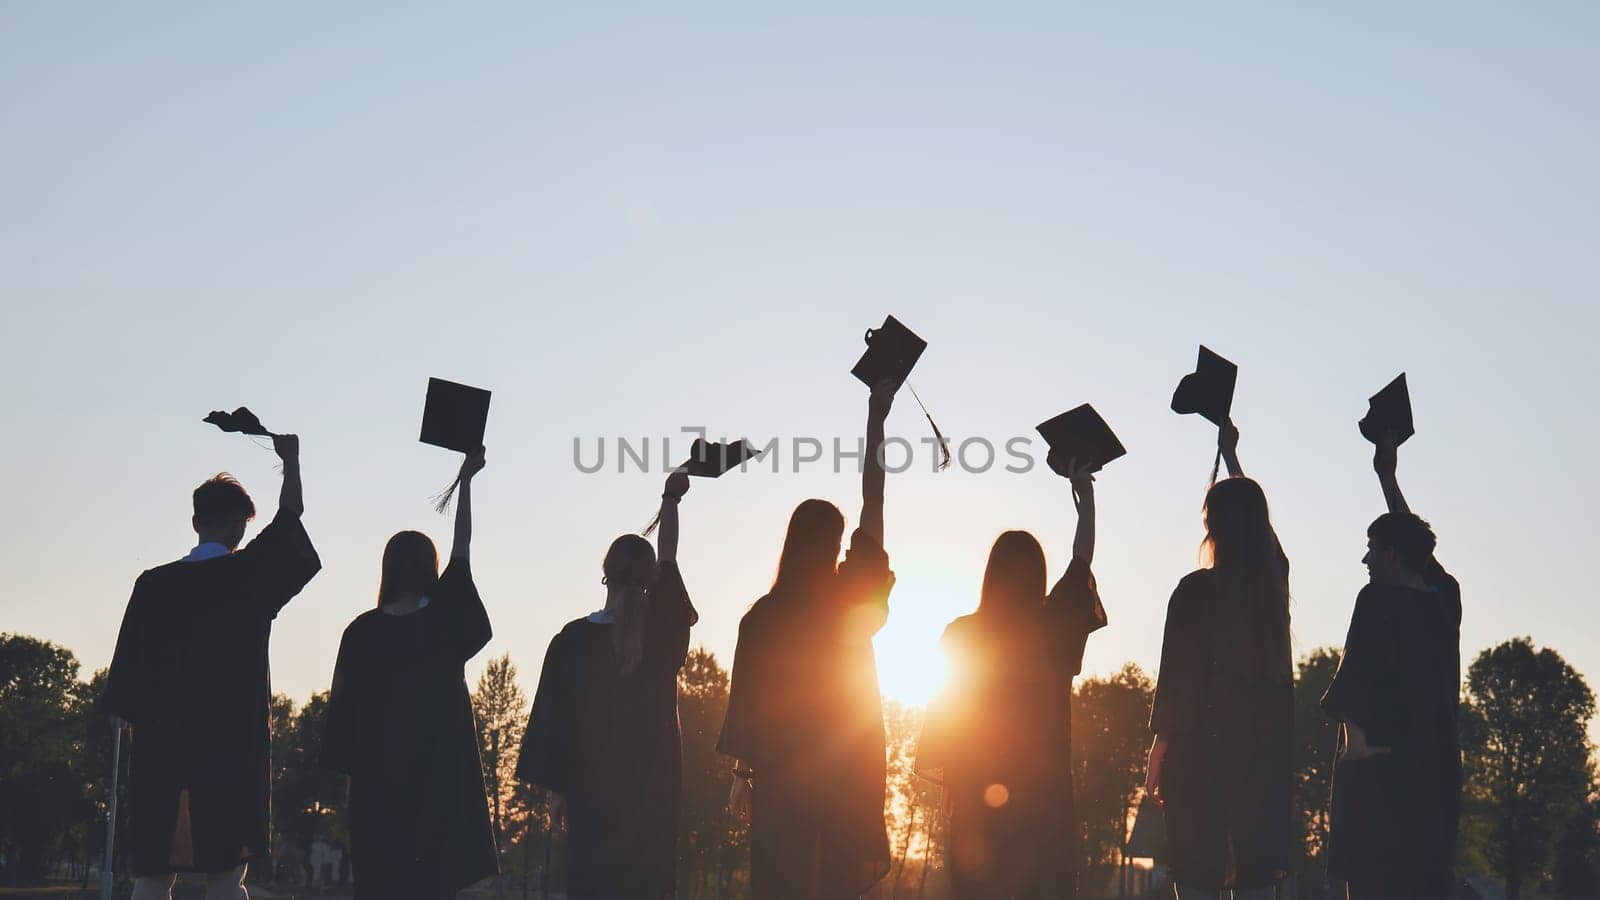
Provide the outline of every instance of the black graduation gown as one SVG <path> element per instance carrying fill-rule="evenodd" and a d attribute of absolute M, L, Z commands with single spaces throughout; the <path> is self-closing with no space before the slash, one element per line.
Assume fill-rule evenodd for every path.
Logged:
<path fill-rule="evenodd" d="M 718 746 L 720 753 L 736 757 L 755 771 L 750 838 L 752 895 L 758 900 L 781 898 L 851 898 L 866 892 L 889 871 L 890 856 L 884 812 L 886 770 L 885 735 L 872 638 L 886 621 L 892 577 L 886 555 L 876 541 L 858 528 L 838 572 L 803 596 L 777 591 L 758 600 L 741 620 L 730 684 L 730 698 Z"/>
<path fill-rule="evenodd" d="M 1219 587 L 1211 569 L 1193 571 L 1179 583 L 1169 603 L 1150 729 L 1170 742 L 1162 782 L 1168 860 L 1176 882 L 1191 888 L 1217 890 L 1227 886 L 1232 858 L 1232 886 L 1244 889 L 1272 884 L 1291 868 L 1294 854 L 1292 747 L 1293 735 L 1293 682 L 1288 660 L 1274 677 L 1243 677 L 1230 665 L 1243 641 L 1251 640 L 1245 618 Z"/>
<path fill-rule="evenodd" d="M 1081 667 L 1087 636 L 1107 623 L 1089 564 L 1076 557 L 1039 608 L 1006 620 L 982 611 L 955 620 L 947 628 L 940 643 L 950 661 L 952 680 L 930 706 L 918 748 L 917 772 L 943 783 L 953 805 L 948 856 L 956 892 L 964 898 L 1025 896 L 1074 897 L 1077 829 L 1071 774 L 1071 684 Z M 994 805 L 984 795 L 994 784 L 1004 788 L 1005 802 Z"/>
<path fill-rule="evenodd" d="M 1329 873 L 1340 879 L 1376 878 L 1413 897 L 1446 896 L 1452 879 L 1460 802 L 1461 768 L 1457 725 L 1460 675 L 1459 634 L 1461 607 L 1459 584 L 1435 562 L 1426 577 L 1430 590 L 1370 583 L 1359 592 L 1338 671 L 1322 700 L 1322 709 L 1334 720 L 1359 725 L 1372 745 L 1392 748 L 1388 755 L 1338 762 L 1334 772 L 1329 854 Z"/>
<path fill-rule="evenodd" d="M 498 856 L 491 826 L 474 718 L 463 667 L 492 637 L 490 622 L 465 558 L 451 559 L 425 608 L 399 617 L 373 608 L 347 626 L 341 642 L 330 695 L 321 765 L 350 776 L 351 857 L 357 899 L 452 897 L 462 888 L 498 873 Z"/>
<path fill-rule="evenodd" d="M 564 795 L 568 825 L 568 895 L 576 900 L 654 900 L 674 895 L 677 838 L 681 807 L 681 749 L 677 701 L 677 678 L 688 651 L 690 628 L 698 620 L 676 564 L 662 564 L 659 580 L 648 598 L 643 657 L 637 670 L 618 676 L 610 644 L 613 625 L 584 618 L 568 623 L 549 645 L 518 762 L 518 778 Z"/>
<path fill-rule="evenodd" d="M 270 688 L 268 646 L 274 616 L 320 570 L 320 561 L 298 517 L 280 512 L 248 545 L 234 553 L 207 560 L 172 563 L 146 571 L 137 580 L 122 623 L 103 700 L 108 711 L 132 723 L 129 788 L 132 869 L 136 875 L 156 875 L 179 870 L 218 873 L 269 855 L 270 777 L 269 722 Z M 182 790 L 188 789 L 194 866 L 174 867 L 170 861 Z"/>

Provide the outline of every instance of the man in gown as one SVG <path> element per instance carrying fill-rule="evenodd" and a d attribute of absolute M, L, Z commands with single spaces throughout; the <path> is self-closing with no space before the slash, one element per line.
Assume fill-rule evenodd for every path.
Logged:
<path fill-rule="evenodd" d="M 268 642 L 274 617 L 320 569 L 320 561 L 300 521 L 303 508 L 297 436 L 275 435 L 272 443 L 284 467 L 278 513 L 251 543 L 238 549 L 255 508 L 248 494 L 231 476 L 220 474 L 195 489 L 193 525 L 199 544 L 182 559 L 144 572 L 137 580 L 126 610 L 109 673 L 104 701 L 111 716 L 132 726 L 129 789 L 133 900 L 169 899 L 177 871 L 205 873 L 208 900 L 248 897 L 243 882 L 249 862 L 269 854 L 269 701 Z"/>
<path fill-rule="evenodd" d="M 1342 749 L 1334 773 L 1329 855 L 1330 874 L 1347 881 L 1351 899 L 1443 900 L 1451 891 L 1461 780 L 1457 725 L 1460 670 L 1459 633 L 1461 606 L 1459 585 L 1434 559 L 1435 536 L 1427 523 L 1409 511 L 1396 480 L 1396 445 L 1391 435 L 1379 442 L 1375 463 L 1390 511 L 1369 525 L 1366 563 L 1372 580 L 1358 595 L 1339 669 L 1321 704 L 1326 714 L 1342 723 Z"/>

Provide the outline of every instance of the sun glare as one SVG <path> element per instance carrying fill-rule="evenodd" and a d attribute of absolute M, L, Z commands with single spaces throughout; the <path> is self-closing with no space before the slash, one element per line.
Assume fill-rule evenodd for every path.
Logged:
<path fill-rule="evenodd" d="M 952 619 L 971 610 L 973 600 L 929 585 L 910 585 L 903 581 L 895 588 L 889 619 L 874 641 L 880 686 L 884 699 L 896 701 L 904 705 L 924 708 L 943 686 L 948 676 L 946 661 L 939 647 L 939 641 L 945 627 Z"/>

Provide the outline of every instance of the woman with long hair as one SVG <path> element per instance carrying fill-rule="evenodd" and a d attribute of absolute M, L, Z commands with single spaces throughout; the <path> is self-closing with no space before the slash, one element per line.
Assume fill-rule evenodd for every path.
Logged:
<path fill-rule="evenodd" d="M 491 626 L 470 570 L 472 479 L 486 464 L 482 448 L 466 457 L 460 472 L 451 560 L 441 575 L 433 541 L 418 531 L 400 531 L 390 539 L 384 551 L 377 607 L 358 617 L 344 630 L 330 694 L 321 765 L 350 776 L 351 861 L 357 873 L 356 898 L 450 898 L 472 883 L 499 872 L 464 664 L 492 638 Z"/>
<path fill-rule="evenodd" d="M 1071 461 L 1063 468 L 1072 483 L 1078 518 L 1071 563 L 1048 594 L 1045 554 L 1037 539 L 1025 530 L 1001 533 L 990 551 L 977 610 L 950 623 L 941 641 L 951 672 L 945 688 L 930 707 L 918 749 L 917 772 L 942 784 L 950 818 L 947 856 L 954 894 L 966 900 L 1075 896 L 1076 823 L 1071 778 L 1071 684 L 1080 670 L 1087 636 L 1107 623 L 1091 570 L 1095 536 L 1094 476 Z"/>
<path fill-rule="evenodd" d="M 1286 875 L 1292 859 L 1292 759 L 1293 695 L 1288 577 L 1289 565 L 1271 523 L 1265 494 L 1256 482 L 1245 477 L 1236 454 L 1238 431 L 1229 423 L 1222 428 L 1220 448 L 1231 476 L 1211 486 L 1204 504 L 1205 535 L 1201 567 L 1181 580 L 1169 602 L 1151 729 L 1155 735 L 1149 755 L 1146 789 L 1163 807 L 1170 865 L 1179 899 L 1216 897 L 1228 889 L 1237 900 L 1272 897 L 1275 883 Z"/>
<path fill-rule="evenodd" d="M 863 467 L 863 511 L 844 563 L 838 563 L 845 518 L 833 504 L 815 498 L 799 504 L 791 517 L 772 589 L 752 606 L 741 621 L 719 751 L 736 759 L 729 806 L 750 827 L 752 896 L 757 900 L 854 898 L 866 892 L 888 872 L 890 855 L 883 813 L 886 770 L 885 737 L 872 638 L 887 618 L 887 598 L 894 579 L 882 546 L 884 474 L 880 453 L 895 384 L 878 384 L 871 393 Z"/>
<path fill-rule="evenodd" d="M 567 624 L 549 644 L 518 762 L 518 778 L 552 792 L 552 819 L 567 830 L 567 895 L 575 900 L 655 900 L 674 896 L 682 763 L 677 701 L 677 674 L 687 658 L 690 628 L 698 621 L 676 561 L 679 532 L 678 503 L 689 488 L 689 475 L 677 470 L 666 481 L 659 514 L 658 550 L 638 534 L 625 534 L 613 540 L 602 562 L 603 609 Z"/>

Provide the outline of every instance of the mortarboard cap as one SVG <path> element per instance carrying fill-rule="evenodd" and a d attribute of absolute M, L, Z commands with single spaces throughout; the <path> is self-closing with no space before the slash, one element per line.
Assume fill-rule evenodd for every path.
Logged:
<path fill-rule="evenodd" d="M 688 460 L 682 466 L 690 476 L 710 477 L 715 478 L 740 465 L 746 460 L 761 455 L 745 440 L 712 443 L 702 439 L 694 440 Z"/>
<path fill-rule="evenodd" d="M 437 378 L 429 378 L 420 436 L 421 442 L 468 454 L 483 446 L 483 442 L 491 392 Z"/>
<path fill-rule="evenodd" d="M 1123 852 L 1124 856 L 1131 859 L 1142 858 L 1157 859 L 1164 856 L 1164 811 L 1154 797 L 1147 795 L 1142 799 L 1138 809 Z"/>
<path fill-rule="evenodd" d="M 231 413 L 220 411 L 212 411 L 202 421 L 211 424 L 226 432 L 269 437 L 273 434 L 265 429 L 255 414 L 242 405 Z"/>
<path fill-rule="evenodd" d="M 471 453 L 483 447 L 491 391 L 430 377 L 428 384 L 420 435 L 421 442 L 464 453 Z M 459 477 L 435 497 L 435 509 L 442 514 L 448 511 L 459 483 Z"/>
<path fill-rule="evenodd" d="M 1369 399 L 1369 412 L 1359 423 L 1361 434 L 1376 445 L 1386 432 L 1394 432 L 1397 443 L 1402 443 L 1414 434 L 1414 425 L 1406 375 L 1402 373 Z"/>
<path fill-rule="evenodd" d="M 1100 470 L 1105 464 L 1126 454 L 1126 450 L 1100 415 L 1088 404 L 1083 404 L 1037 426 L 1037 430 L 1050 447 L 1049 464 L 1056 473 L 1067 477 L 1066 467 L 1073 458 L 1081 465 L 1088 465 L 1091 472 Z"/>
<path fill-rule="evenodd" d="M 928 344 L 890 314 L 880 328 L 867 330 L 864 337 L 868 347 L 860 359 L 851 370 L 851 374 L 869 387 L 886 380 L 894 382 L 897 387 L 904 382 Z"/>
<path fill-rule="evenodd" d="M 1183 377 L 1174 393 L 1171 404 L 1172 411 L 1182 414 L 1198 413 L 1219 427 L 1229 420 L 1237 375 L 1237 366 L 1202 345 L 1200 347 L 1195 371 Z"/>

